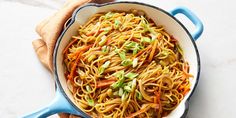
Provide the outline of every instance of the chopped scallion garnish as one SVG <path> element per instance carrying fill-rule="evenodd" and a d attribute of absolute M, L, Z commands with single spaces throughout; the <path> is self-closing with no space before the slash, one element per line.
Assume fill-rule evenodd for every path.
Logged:
<path fill-rule="evenodd" d="M 87 99 L 88 105 L 90 106 L 94 106 L 94 100 L 92 99 Z"/>
<path fill-rule="evenodd" d="M 138 74 L 130 72 L 126 74 L 125 77 L 131 79 L 133 79 L 138 76 Z"/>
<path fill-rule="evenodd" d="M 107 38 L 104 34 L 101 38 L 101 41 L 99 42 L 99 46 L 102 46 L 106 43 L 107 39 Z"/>
<path fill-rule="evenodd" d="M 126 66 L 132 65 L 132 60 L 130 59 L 126 59 L 122 61 L 121 64 L 121 65 Z"/>
<path fill-rule="evenodd" d="M 141 42 L 145 42 L 150 43 L 152 40 L 150 38 L 146 37 L 142 37 L 141 40 Z"/>
<path fill-rule="evenodd" d="M 141 93 L 137 90 L 136 91 L 136 96 L 139 100 L 143 100 L 141 99 L 143 98 Z"/>
<path fill-rule="evenodd" d="M 114 24 L 114 28 L 117 29 L 119 28 L 119 26 L 121 23 L 119 20 L 115 19 Z"/>
<path fill-rule="evenodd" d="M 109 65 L 110 63 L 110 61 L 106 61 L 99 69 L 99 74 L 102 74 Z"/>
<path fill-rule="evenodd" d="M 114 89 L 120 88 L 123 84 L 125 78 L 124 77 L 124 71 L 119 71 L 115 73 L 114 76 L 118 78 L 119 78 L 119 80 L 112 84 L 111 87 Z"/>
<path fill-rule="evenodd" d="M 118 92 L 119 96 L 122 96 L 123 92 L 123 89 L 121 88 L 119 88 L 119 94 Z"/>
<path fill-rule="evenodd" d="M 135 68 L 138 64 L 138 58 L 134 58 L 133 62 L 132 63 L 133 68 Z"/>
<path fill-rule="evenodd" d="M 89 85 L 86 85 L 86 89 L 88 92 L 92 91 Z"/>

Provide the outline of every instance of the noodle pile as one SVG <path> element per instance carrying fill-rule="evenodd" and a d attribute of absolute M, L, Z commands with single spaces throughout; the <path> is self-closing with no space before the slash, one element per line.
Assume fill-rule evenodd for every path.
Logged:
<path fill-rule="evenodd" d="M 155 25 L 153 21 L 137 10 L 134 10 L 130 12 L 112 12 L 95 14 L 86 24 L 79 26 L 78 31 L 78 35 L 72 37 L 72 39 L 63 52 L 65 67 L 65 74 L 67 81 L 68 87 L 74 97 L 74 99 L 80 109 L 93 117 L 102 117 L 113 118 L 124 117 L 128 118 L 135 117 L 139 118 L 160 117 L 167 116 L 181 101 L 190 89 L 190 85 L 189 78 L 193 76 L 188 73 L 189 69 L 188 63 L 184 60 L 182 51 L 176 39 L 165 31 L 163 27 Z"/>

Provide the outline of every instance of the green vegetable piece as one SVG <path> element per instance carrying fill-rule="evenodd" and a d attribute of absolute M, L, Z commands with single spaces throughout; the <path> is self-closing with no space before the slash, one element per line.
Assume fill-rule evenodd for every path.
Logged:
<path fill-rule="evenodd" d="M 130 72 L 126 74 L 125 77 L 131 79 L 133 79 L 138 76 L 138 74 Z"/>
<path fill-rule="evenodd" d="M 121 23 L 119 20 L 115 19 L 114 24 L 114 28 L 117 29 L 119 28 L 119 26 Z"/>
<path fill-rule="evenodd" d="M 132 93 L 134 91 L 137 84 L 137 80 L 135 79 L 133 79 L 132 84 L 132 89 L 131 87 L 132 91 L 131 89 Z"/>
<path fill-rule="evenodd" d="M 102 52 L 107 53 L 109 50 L 108 46 L 103 46 L 102 48 Z"/>
<path fill-rule="evenodd" d="M 112 88 L 115 89 L 119 88 L 123 85 L 123 81 L 118 81 L 114 83 L 111 85 Z"/>
<path fill-rule="evenodd" d="M 114 76 L 120 79 L 123 79 L 124 77 L 124 70 L 120 70 L 122 71 L 119 71 L 113 74 Z"/>
<path fill-rule="evenodd" d="M 134 59 L 132 63 L 132 67 L 135 68 L 138 64 L 138 58 L 134 58 Z"/>
<path fill-rule="evenodd" d="M 110 61 L 106 61 L 99 69 L 99 74 L 102 74 L 109 65 L 110 63 Z"/>
<path fill-rule="evenodd" d="M 150 43 L 152 40 L 150 38 L 146 37 L 142 37 L 141 40 L 141 42 L 145 42 Z"/>
<path fill-rule="evenodd" d="M 107 39 L 107 38 L 104 34 L 101 38 L 101 41 L 99 42 L 99 46 L 102 46 L 106 43 Z"/>
<path fill-rule="evenodd" d="M 143 97 L 141 93 L 137 90 L 136 91 L 136 97 L 140 100 L 142 100 Z"/>
<path fill-rule="evenodd" d="M 124 77 L 124 70 L 120 71 L 119 71 L 115 73 L 114 74 L 115 77 L 119 78 L 119 80 L 112 84 L 111 87 L 114 89 L 120 88 L 123 84 L 125 78 Z"/>
<path fill-rule="evenodd" d="M 112 95 L 116 96 L 120 94 L 118 93 L 120 92 L 116 91 L 112 93 L 114 94 Z"/>
<path fill-rule="evenodd" d="M 127 44 L 126 47 L 128 49 L 133 51 L 133 55 L 137 54 L 137 53 L 141 48 L 142 50 L 142 45 L 141 47 L 138 43 L 134 42 L 131 42 Z"/>
<path fill-rule="evenodd" d="M 124 60 L 126 59 L 126 55 L 124 51 L 118 53 L 121 59 Z"/>
<path fill-rule="evenodd" d="M 121 65 L 126 66 L 132 65 L 132 60 L 130 59 L 126 59 L 122 61 L 121 64 Z"/>
<path fill-rule="evenodd" d="M 124 86 L 124 90 L 128 92 L 132 91 L 131 90 L 131 87 L 129 86 Z"/>
<path fill-rule="evenodd" d="M 127 44 L 126 47 L 130 49 L 135 47 L 135 46 L 139 44 L 135 42 L 131 42 Z"/>
<path fill-rule="evenodd" d="M 92 90 L 89 85 L 86 85 L 86 89 L 88 92 L 92 91 Z"/>
<path fill-rule="evenodd" d="M 125 91 L 121 98 L 122 103 L 126 102 L 126 101 L 128 97 L 128 95 Z"/>
<path fill-rule="evenodd" d="M 88 62 L 89 62 L 93 61 L 96 57 L 96 55 L 92 55 L 88 58 Z"/>
<path fill-rule="evenodd" d="M 118 95 L 121 96 L 123 95 L 123 89 L 121 88 L 119 88 L 119 92 Z"/>
<path fill-rule="evenodd" d="M 94 106 L 94 100 L 92 99 L 87 99 L 88 105 L 90 106 Z"/>
<path fill-rule="evenodd" d="M 148 31 L 151 33 L 155 33 L 156 32 L 152 29 L 154 28 L 151 28 L 149 23 L 145 17 L 141 16 L 142 20 L 141 21 L 141 26 L 143 27 L 144 31 L 144 33 Z"/>

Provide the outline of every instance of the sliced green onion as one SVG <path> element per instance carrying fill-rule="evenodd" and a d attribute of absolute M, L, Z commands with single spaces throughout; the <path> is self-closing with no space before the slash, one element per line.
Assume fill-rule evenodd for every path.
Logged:
<path fill-rule="evenodd" d="M 109 65 L 110 63 L 110 61 L 106 61 L 99 69 L 99 74 L 102 74 Z"/>
<path fill-rule="evenodd" d="M 124 86 L 124 90 L 128 92 L 132 91 L 131 90 L 131 87 L 129 86 Z"/>
<path fill-rule="evenodd" d="M 151 33 L 155 33 L 154 29 L 150 27 L 150 25 L 148 21 L 147 21 L 145 17 L 141 16 L 142 20 L 141 21 L 141 26 L 143 27 L 144 31 L 145 32 L 149 31 Z"/>
<path fill-rule="evenodd" d="M 132 65 L 132 60 L 130 59 L 126 59 L 122 61 L 121 64 L 121 65 L 126 66 Z"/>
<path fill-rule="evenodd" d="M 120 88 L 119 89 L 118 95 L 121 96 L 123 95 L 123 90 L 124 89 Z"/>
<path fill-rule="evenodd" d="M 108 46 L 103 46 L 102 48 L 102 52 L 106 53 L 110 51 L 109 50 Z"/>
<path fill-rule="evenodd" d="M 124 51 L 118 53 L 121 59 L 124 60 L 126 59 L 126 55 Z"/>
<path fill-rule="evenodd" d="M 125 91 L 121 98 L 122 103 L 123 103 L 127 100 L 128 96 L 128 95 Z"/>
<path fill-rule="evenodd" d="M 89 98 L 86 94 L 85 99 L 87 102 L 89 106 L 94 106 L 94 100 Z"/>
<path fill-rule="evenodd" d="M 131 41 L 133 42 L 128 43 L 126 46 L 127 48 L 131 48 L 135 47 L 138 43 Z"/>
<path fill-rule="evenodd" d="M 122 71 L 119 71 L 113 74 L 114 76 L 120 79 L 122 79 L 124 76 L 124 70 L 120 70 Z"/>
<path fill-rule="evenodd" d="M 88 105 L 90 106 L 94 106 L 94 100 L 92 99 L 87 99 Z"/>
<path fill-rule="evenodd" d="M 137 84 L 137 80 L 135 79 L 132 80 L 132 85 L 131 92 L 133 92 L 134 91 Z"/>
<path fill-rule="evenodd" d="M 110 62 L 111 61 L 106 61 L 102 66 L 103 68 L 107 68 L 109 66 Z"/>
<path fill-rule="evenodd" d="M 135 68 L 138 64 L 138 58 L 134 58 L 134 59 L 132 63 L 132 67 Z"/>
<path fill-rule="evenodd" d="M 142 100 L 143 97 L 141 93 L 137 90 L 136 91 L 136 97 L 140 100 Z"/>
<path fill-rule="evenodd" d="M 141 15 L 142 20 L 141 21 L 141 25 L 144 29 L 144 32 L 148 31 L 149 26 L 147 22 L 146 23 L 146 19 L 142 16 Z"/>
<path fill-rule="evenodd" d="M 101 38 L 101 41 L 99 42 L 99 46 L 102 46 L 106 43 L 107 39 L 107 38 L 104 34 Z"/>
<path fill-rule="evenodd" d="M 121 23 L 119 20 L 115 19 L 114 24 L 114 28 L 117 29 L 119 28 L 119 26 Z"/>
<path fill-rule="evenodd" d="M 86 89 L 88 92 L 92 91 L 92 90 L 89 85 L 86 85 Z"/>
<path fill-rule="evenodd" d="M 114 74 L 115 77 L 119 78 L 119 80 L 112 84 L 111 87 L 114 89 L 120 88 L 123 84 L 125 78 L 124 77 L 124 69 L 123 71 L 119 71 Z"/>
<path fill-rule="evenodd" d="M 108 27 L 100 29 L 102 30 L 107 34 L 112 28 L 111 27 Z"/>
<path fill-rule="evenodd" d="M 168 50 L 164 50 L 159 53 L 161 54 L 158 54 L 158 58 L 160 59 L 164 59 L 168 57 L 170 53 Z"/>
<path fill-rule="evenodd" d="M 151 39 L 151 41 L 153 41 L 157 38 L 157 34 L 155 33 L 150 33 Z"/>
<path fill-rule="evenodd" d="M 112 95 L 116 96 L 120 94 L 118 93 L 120 92 L 116 91 L 112 93 L 114 94 Z"/>
<path fill-rule="evenodd" d="M 145 42 L 150 43 L 152 40 L 150 38 L 146 37 L 142 37 L 141 40 L 141 42 Z"/>
<path fill-rule="evenodd" d="M 137 54 L 138 51 L 142 48 L 138 43 L 134 42 L 131 42 L 127 44 L 126 47 L 128 49 L 133 51 L 133 55 Z"/>
<path fill-rule="evenodd" d="M 111 87 L 114 89 L 120 88 L 123 84 L 123 81 L 119 80 L 121 81 L 118 81 L 112 84 Z"/>
<path fill-rule="evenodd" d="M 138 74 L 130 72 L 126 74 L 125 77 L 131 79 L 133 79 L 138 76 Z"/>
<path fill-rule="evenodd" d="M 92 56 L 88 57 L 88 62 L 89 62 L 93 61 L 96 57 L 96 55 L 90 55 Z"/>

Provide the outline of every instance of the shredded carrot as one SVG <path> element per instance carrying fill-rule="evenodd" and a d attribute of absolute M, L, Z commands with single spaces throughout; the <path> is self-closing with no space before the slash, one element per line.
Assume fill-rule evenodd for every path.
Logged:
<path fill-rule="evenodd" d="M 148 61 L 149 62 L 151 62 L 154 56 L 155 51 L 157 47 L 158 40 L 155 40 L 154 45 L 153 44 L 152 49 L 149 56 Z"/>
<path fill-rule="evenodd" d="M 159 108 L 157 110 L 156 108 L 157 112 L 157 113 L 161 113 L 162 111 L 162 107 L 160 97 L 160 92 L 156 92 L 155 90 L 154 95 L 155 93 L 156 97 L 157 102 L 156 100 L 157 104 L 159 104 Z"/>
<path fill-rule="evenodd" d="M 100 88 L 104 87 L 109 86 L 112 84 L 116 82 L 116 80 L 100 80 L 102 81 L 98 81 L 97 84 L 96 88 Z"/>
<path fill-rule="evenodd" d="M 181 85 L 180 85 L 178 89 L 179 91 L 183 90 L 185 86 Z"/>
<path fill-rule="evenodd" d="M 106 42 L 106 45 L 109 45 L 111 42 L 111 38 L 108 38 Z"/>
<path fill-rule="evenodd" d="M 71 47 L 71 45 L 72 45 L 78 41 L 78 39 L 75 39 L 69 43 L 63 51 L 63 55 L 64 54 L 68 51 L 69 47 Z"/>
<path fill-rule="evenodd" d="M 136 38 L 132 38 L 131 40 L 138 43 L 141 41 Z"/>
<path fill-rule="evenodd" d="M 71 80 L 74 78 L 74 73 L 78 62 L 82 53 L 80 52 L 79 51 L 76 55 L 76 59 L 75 62 L 72 67 L 71 70 L 70 74 L 68 75 L 68 79 Z"/>
<path fill-rule="evenodd" d="M 183 68 L 183 71 L 187 78 L 188 77 L 192 77 L 194 76 L 188 73 L 189 71 L 189 66 L 187 62 L 185 62 L 182 68 Z"/>
<path fill-rule="evenodd" d="M 190 90 L 190 88 L 186 88 L 188 87 L 184 88 L 184 91 L 181 93 L 185 96 Z"/>
<path fill-rule="evenodd" d="M 143 49 L 140 51 L 135 55 L 134 56 L 133 58 L 135 58 L 142 54 L 143 53 L 148 50 L 152 47 L 150 44 L 149 46 L 144 49 Z"/>
<path fill-rule="evenodd" d="M 84 51 L 88 50 L 91 46 L 92 45 L 87 45 L 89 46 L 85 46 L 81 48 L 77 53 L 76 51 L 76 58 L 75 62 L 72 67 L 71 70 L 70 75 L 68 75 L 68 79 L 71 80 L 74 78 L 74 73 L 76 69 L 76 67 L 80 59 L 80 58 Z"/>

